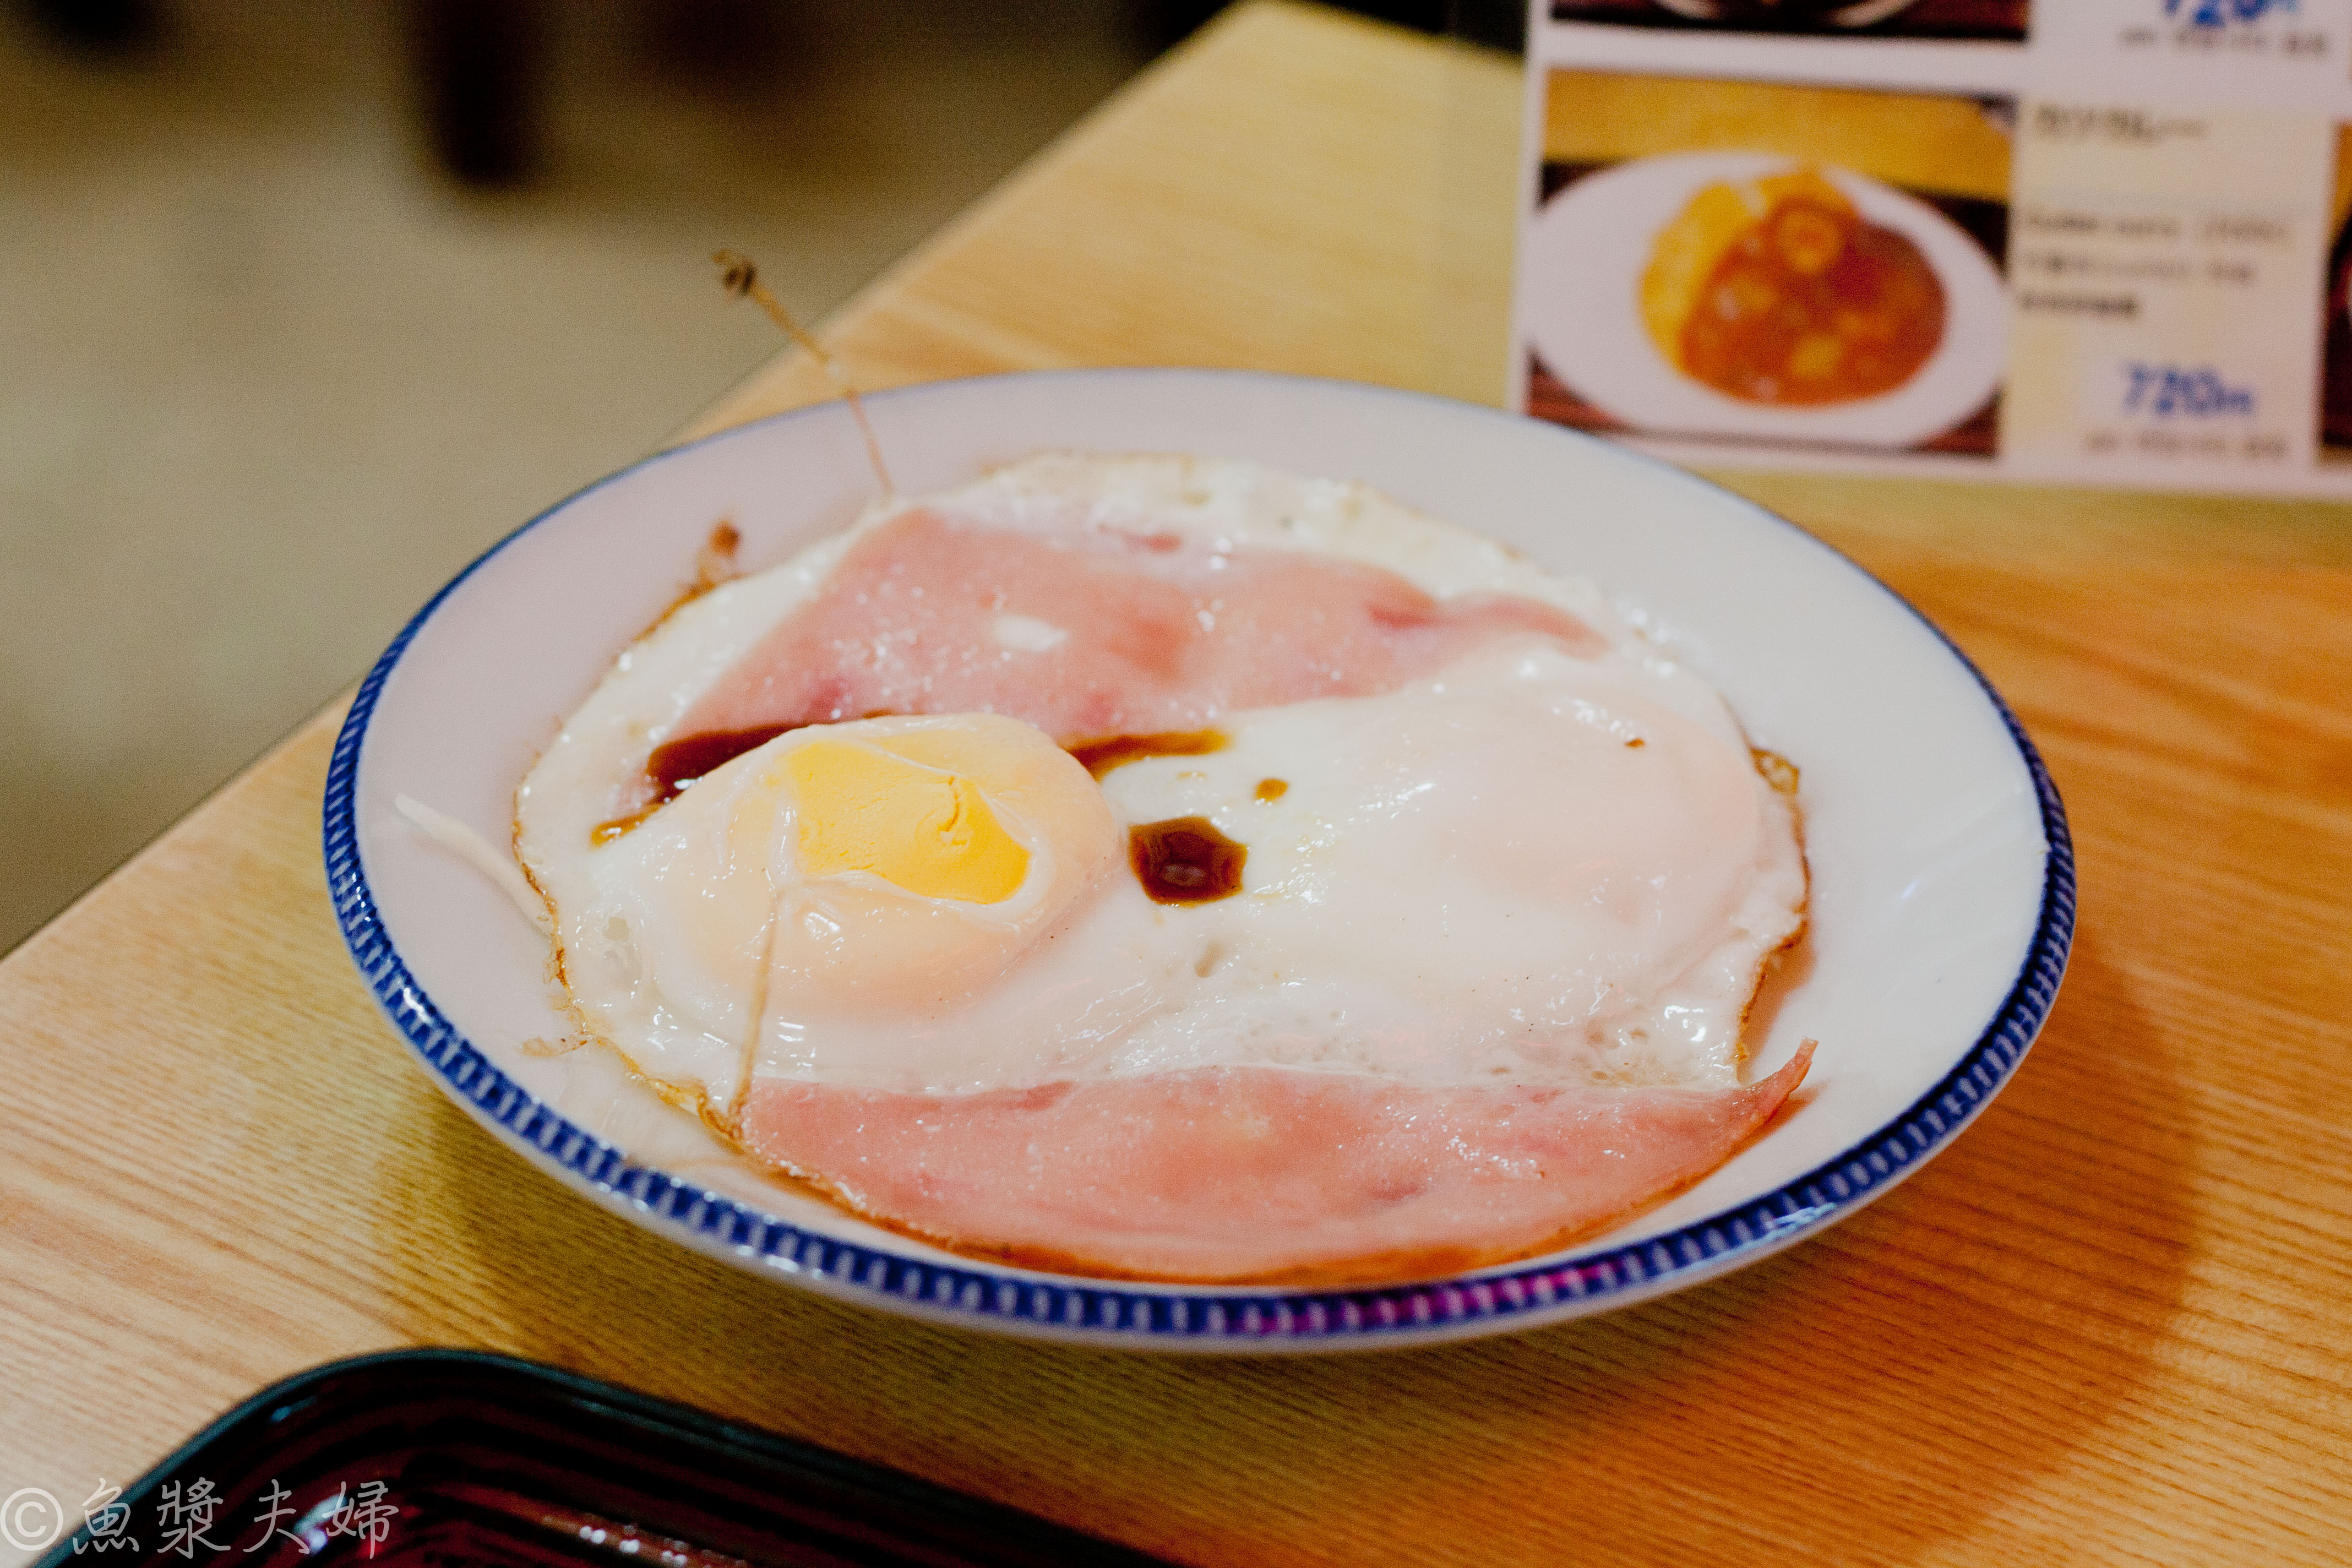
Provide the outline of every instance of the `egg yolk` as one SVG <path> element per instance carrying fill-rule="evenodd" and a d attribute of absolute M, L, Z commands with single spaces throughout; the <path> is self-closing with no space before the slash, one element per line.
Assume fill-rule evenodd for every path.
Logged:
<path fill-rule="evenodd" d="M 851 870 L 868 872 L 918 896 L 986 904 L 1003 901 L 1019 890 L 1028 874 L 1029 854 L 999 823 L 974 782 L 961 774 L 928 766 L 861 745 L 816 740 L 793 750 L 786 763 L 799 805 L 798 857 L 804 874 L 816 878 Z"/>

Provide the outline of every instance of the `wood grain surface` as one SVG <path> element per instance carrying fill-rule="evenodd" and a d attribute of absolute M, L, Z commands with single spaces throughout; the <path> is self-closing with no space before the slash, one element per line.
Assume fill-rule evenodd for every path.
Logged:
<path fill-rule="evenodd" d="M 2065 792 L 2080 849 L 2083 912 L 2071 974 L 2043 1037 L 2009 1089 L 1954 1146 L 1897 1191 L 1823 1237 L 1721 1281 L 1593 1321 L 1454 1347 L 1315 1360 L 1181 1360 L 998 1342 L 835 1306 L 686 1253 L 585 1204 L 495 1144 L 436 1092 L 377 1013 L 341 950 L 320 871 L 319 795 L 337 713 L 321 714 L 0 965 L 0 1494 L 41 1485 L 76 1509 L 101 1476 L 120 1484 L 260 1384 L 329 1358 L 405 1343 L 488 1346 L 548 1361 L 878 1459 L 1193 1563 L 2315 1563 L 2352 1562 L 2352 511 L 2343 507 L 1779 475 L 1724 478 L 1852 552 L 1945 627 L 2017 706 Z M 845 311 L 830 336 L 871 385 L 1033 364 L 1242 363 L 1491 395 L 1499 389 L 1517 81 L 1511 66 L 1288 5 L 1235 13 L 1083 126 Z M 717 407 L 714 426 L 816 395 L 808 366 L 782 360 Z"/>

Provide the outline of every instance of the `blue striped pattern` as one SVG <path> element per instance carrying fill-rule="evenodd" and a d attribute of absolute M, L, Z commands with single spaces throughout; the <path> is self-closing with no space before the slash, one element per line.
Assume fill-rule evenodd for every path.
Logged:
<path fill-rule="evenodd" d="M 1755 1201 L 1651 1239 L 1538 1265 L 1519 1265 L 1452 1280 L 1374 1289 L 1178 1293 L 1122 1283 L 1059 1283 L 961 1263 L 938 1263 L 814 1234 L 646 1164 L 566 1121 L 504 1075 L 442 1016 L 386 937 L 359 857 L 356 799 L 362 750 L 379 695 L 412 640 L 457 586 L 513 539 L 573 503 L 568 500 L 509 535 L 435 596 L 402 631 L 362 682 L 331 755 L 324 795 L 323 845 L 329 889 L 352 958 L 392 1021 L 446 1087 L 558 1169 L 628 1203 L 656 1228 L 732 1250 L 740 1259 L 800 1277 L 819 1277 L 882 1305 L 913 1305 L 975 1325 L 1230 1346 L 1374 1342 L 1535 1315 L 1566 1305 L 1652 1294 L 1674 1279 L 1776 1247 L 1852 1210 L 1949 1141 L 1990 1099 L 2023 1058 L 2052 1006 L 2063 975 L 2074 921 L 2074 866 L 2063 805 L 2048 772 L 2014 716 L 1965 656 L 1943 638 L 1996 707 L 2035 784 L 2048 850 L 2040 919 L 2021 974 L 1990 1025 L 1948 1075 L 1885 1129 L 1828 1163 Z"/>

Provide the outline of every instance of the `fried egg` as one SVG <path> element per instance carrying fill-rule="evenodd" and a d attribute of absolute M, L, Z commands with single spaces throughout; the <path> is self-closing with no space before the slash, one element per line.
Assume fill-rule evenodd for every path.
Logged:
<path fill-rule="evenodd" d="M 1614 1215 L 1716 1162 L 1794 1086 L 1739 1088 L 1740 1026 L 1766 960 L 1801 930 L 1806 882 L 1792 801 L 1760 775 L 1735 718 L 1705 681 L 1632 630 L 1601 594 L 1359 488 L 1190 459 L 1053 457 L 1013 467 L 954 493 L 881 507 L 848 533 L 687 605 L 625 654 L 518 790 L 517 854 L 552 911 L 558 971 L 582 1029 L 754 1157 L 875 1217 L 954 1245 L 1105 1272 L 1237 1279 L 1520 1249 Z M 1660 1127 L 1636 1176 L 1566 1180 L 1601 1125 Z M 690 742 L 717 763 L 667 782 L 658 761 Z M 1504 1204 L 1485 1185 L 1514 1160 L 1537 1173 Z M 1301 1190 L 1255 1222 L 1234 1213 L 1288 1184 Z M 1203 1145 L 1203 1105 L 1240 1118 Z M 1255 1171 L 1239 1199 L 1218 1174 Z"/>
<path fill-rule="evenodd" d="M 979 713 L 804 729 L 729 762 L 632 831 L 579 855 L 549 857 L 533 869 L 558 913 L 565 985 L 590 1031 L 614 1044 L 639 1071 L 722 1121 L 758 1058 L 790 1050 L 813 1032 L 823 1042 L 891 1032 L 910 1011 L 946 1008 L 1005 969 L 1095 888 L 1119 848 L 1108 804 L 1084 768 L 1031 725 Z"/>

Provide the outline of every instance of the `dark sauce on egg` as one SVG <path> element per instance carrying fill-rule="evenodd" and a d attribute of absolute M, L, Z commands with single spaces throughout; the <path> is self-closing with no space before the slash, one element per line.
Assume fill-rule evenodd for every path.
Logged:
<path fill-rule="evenodd" d="M 1203 755 L 1223 750 L 1229 739 L 1223 731 L 1209 729 L 1194 731 L 1111 735 L 1068 742 L 1063 747 L 1097 779 L 1123 764 L 1150 757 Z"/>
<path fill-rule="evenodd" d="M 1258 801 L 1269 803 L 1281 799 L 1289 787 L 1286 781 L 1277 778 L 1269 777 L 1261 780 L 1255 787 L 1255 796 Z"/>
<path fill-rule="evenodd" d="M 783 734 L 816 721 L 724 731 L 705 731 L 671 741 L 654 749 L 647 760 L 644 773 L 654 792 L 646 804 L 635 813 L 599 824 L 589 835 L 593 845 L 602 845 L 630 832 L 704 775 Z M 876 711 L 861 716 L 867 719 L 892 716 Z"/>
<path fill-rule="evenodd" d="M 1226 837 L 1204 816 L 1189 816 L 1132 826 L 1129 833 L 1131 867 L 1146 893 L 1157 902 L 1180 905 L 1215 901 L 1239 892 L 1248 848 Z"/>
<path fill-rule="evenodd" d="M 666 804 L 702 776 L 799 725 L 768 725 L 740 730 L 708 731 L 668 742 L 656 748 L 648 758 L 645 772 L 656 789 L 655 805 Z"/>

